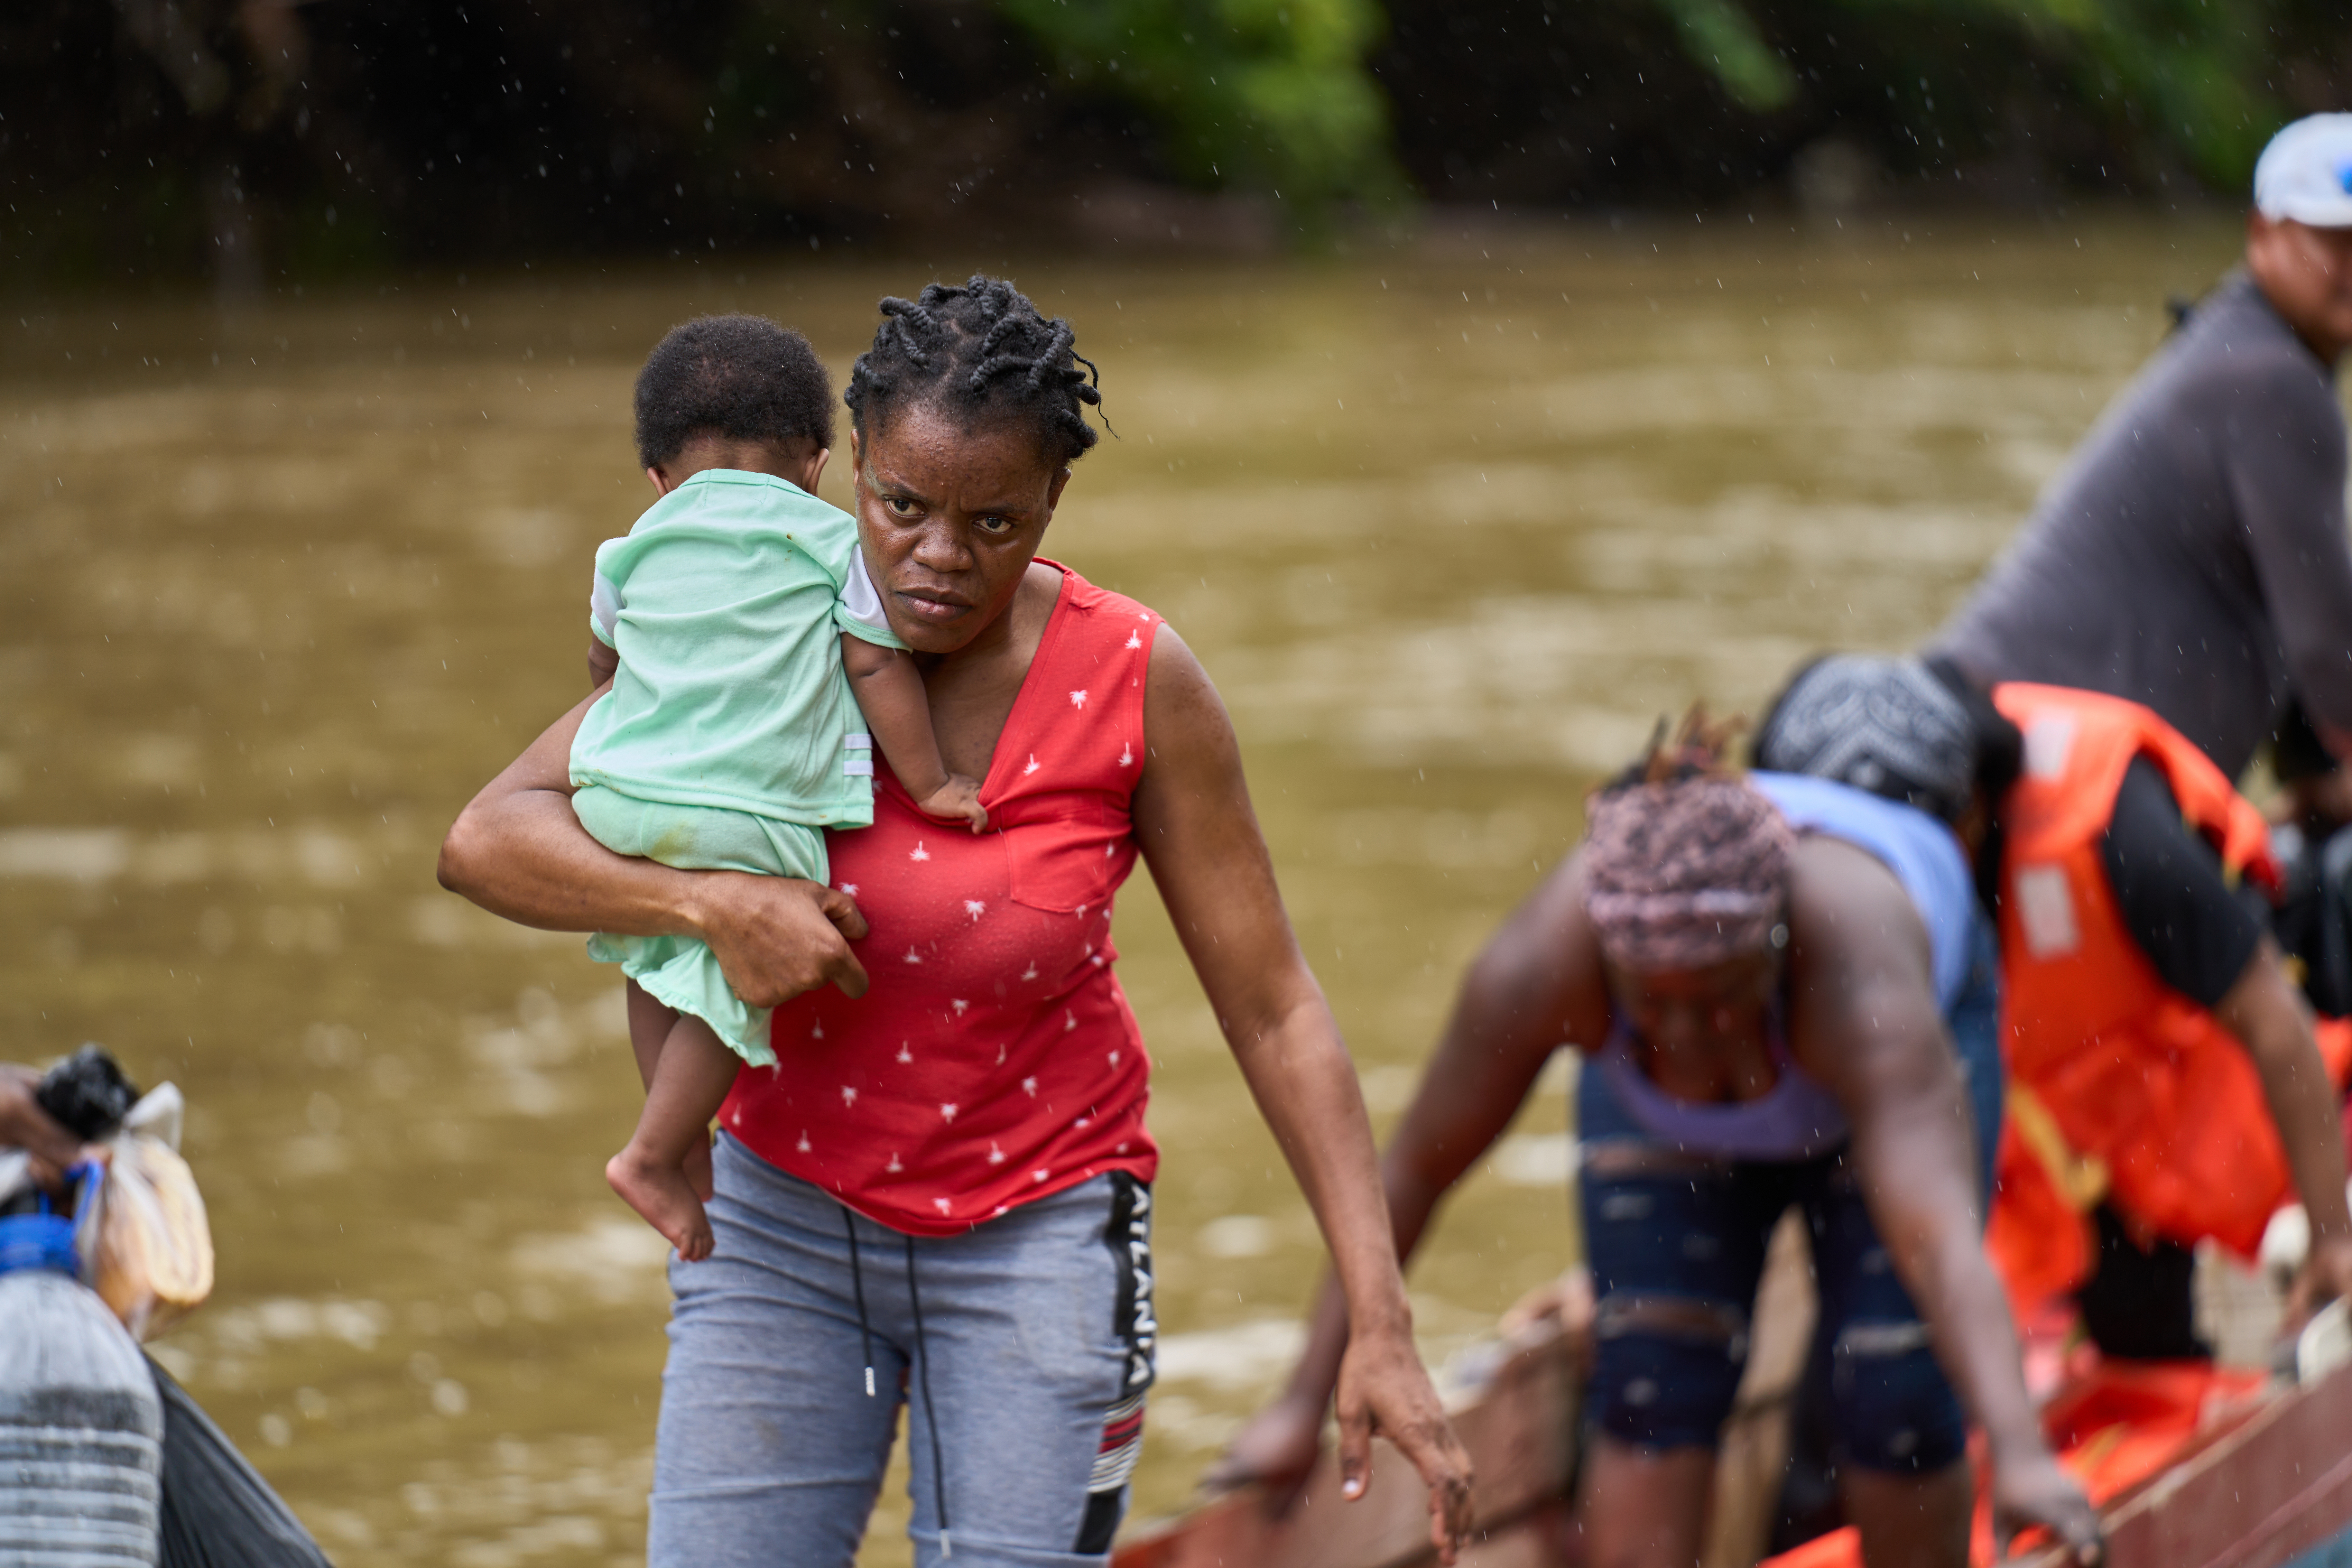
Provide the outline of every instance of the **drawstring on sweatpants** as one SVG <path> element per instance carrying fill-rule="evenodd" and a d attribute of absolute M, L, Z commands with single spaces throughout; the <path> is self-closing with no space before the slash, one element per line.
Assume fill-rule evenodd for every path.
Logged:
<path fill-rule="evenodd" d="M 864 1368 L 865 1393 L 870 1398 L 877 1396 L 874 1360 L 871 1352 L 871 1331 L 863 1282 L 859 1247 L 852 1212 L 844 1205 L 842 1210 L 849 1243 L 854 1291 L 859 1324 Z"/>
<path fill-rule="evenodd" d="M 939 1424 L 929 1382 L 929 1356 L 916 1272 L 915 1238 L 909 1235 L 906 1238 L 906 1267 L 916 1345 L 917 1366 L 933 1459 L 934 1503 L 940 1519 L 942 1558 L 952 1558 L 950 1518 L 945 1496 L 943 1452 L 939 1435 Z M 842 1205 L 845 1233 L 848 1238 L 854 1293 L 858 1316 L 866 1396 L 877 1394 L 871 1345 L 870 1321 L 863 1283 L 861 1253 L 853 1212 Z"/>
<path fill-rule="evenodd" d="M 918 1370 L 933 1459 L 935 1506 L 940 1521 L 942 1558 L 952 1558 L 949 1514 L 945 1496 L 943 1455 L 939 1436 L 937 1414 L 929 1382 L 929 1356 L 916 1275 L 915 1237 L 906 1237 L 907 1271 L 916 1342 Z"/>

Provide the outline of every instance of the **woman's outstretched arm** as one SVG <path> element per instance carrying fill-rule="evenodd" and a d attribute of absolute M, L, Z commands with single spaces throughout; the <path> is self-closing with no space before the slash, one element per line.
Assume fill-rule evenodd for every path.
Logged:
<path fill-rule="evenodd" d="M 2085 1564 L 2102 1554 L 2099 1521 L 2079 1486 L 2055 1465 L 2026 1391 L 2007 1300 L 1981 1242 L 1982 1199 L 1977 1189 L 1975 1136 L 1958 1061 L 1936 999 L 1927 931 L 1916 907 L 1892 872 L 1867 852 L 1834 839 L 1809 837 L 1793 856 L 1790 896 L 1790 1045 L 1797 1063 L 1837 1099 L 1852 1126 L 1851 1163 L 1868 1211 L 1898 1277 L 1922 1312 L 1938 1363 L 1990 1446 L 1995 1528 L 2002 1535 L 2026 1525 L 2046 1526 Z"/>
<path fill-rule="evenodd" d="M 507 919 L 547 930 L 698 937 L 710 946 L 730 983 L 748 1005 L 771 1007 L 826 983 L 855 997 L 866 990 L 867 976 L 847 943 L 866 935 L 866 922 L 845 894 L 807 881 L 728 872 L 680 871 L 650 860 L 614 855 L 587 834 L 572 810 L 569 761 L 573 737 L 601 689 L 559 720 L 469 803 L 445 837 L 436 871 L 442 886 Z"/>
<path fill-rule="evenodd" d="M 1470 1465 L 1417 1354 L 1369 1124 L 1350 1059 L 1324 996 L 1298 950 L 1246 792 L 1235 740 L 1223 705 L 1189 649 L 1164 625 L 1156 635 L 1146 696 L 1147 767 L 1134 799 L 1135 831 L 1163 900 L 1250 1089 L 1312 1206 L 1334 1260 L 1356 1329 L 1338 1379 L 1343 1490 L 1359 1496 L 1368 1476 L 1371 1434 L 1386 1436 L 1415 1465 L 1431 1488 L 1432 1535 L 1446 1563 L 1471 1523 Z"/>
<path fill-rule="evenodd" d="M 1573 858 L 1554 871 L 1492 937 L 1465 976 L 1448 1024 L 1383 1157 L 1381 1170 L 1396 1251 L 1409 1259 L 1443 1197 L 1509 1125 L 1547 1060 L 1565 1041 L 1600 1040 L 1608 1026 L 1609 1006 L 1598 951 L 1582 910 L 1580 872 Z M 1320 1447 L 1321 1427 L 1349 1336 L 1348 1302 L 1328 1277 L 1311 1311 L 1308 1341 L 1282 1394 L 1240 1432 L 1213 1476 L 1223 1483 L 1263 1482 L 1281 1495 L 1303 1483 Z"/>

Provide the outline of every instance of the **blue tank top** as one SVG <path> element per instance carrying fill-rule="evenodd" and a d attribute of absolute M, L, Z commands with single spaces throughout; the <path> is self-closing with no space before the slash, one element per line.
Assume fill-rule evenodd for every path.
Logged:
<path fill-rule="evenodd" d="M 1748 781 L 1774 803 L 1795 833 L 1818 833 L 1854 844 L 1890 868 L 1917 907 L 1928 931 L 1938 1009 L 1948 1012 L 1967 986 L 1976 912 L 1973 889 L 1958 843 L 1948 827 L 1924 812 L 1843 784 L 1801 775 L 1752 772 Z M 1738 1160 L 1801 1160 L 1825 1154 L 1847 1142 L 1851 1129 L 1835 1100 L 1797 1066 L 1788 1047 L 1778 1006 L 1768 1025 L 1768 1047 L 1780 1072 L 1773 1088 L 1758 1100 L 1722 1105 L 1683 1100 L 1662 1090 L 1643 1073 L 1632 1056 L 1630 1027 L 1620 1019 L 1596 1064 L 1627 1113 L 1650 1134 L 1691 1152 Z"/>
<path fill-rule="evenodd" d="M 1930 940 L 1933 980 L 1939 1011 L 1949 1011 L 1968 983 L 1971 956 L 1971 935 L 1977 917 L 1974 888 L 1959 841 L 1945 824 L 1923 811 L 1845 784 L 1804 775 L 1755 771 L 1747 781 L 1775 804 L 1794 832 L 1838 838 L 1866 851 L 1894 872 L 1920 914 Z"/>

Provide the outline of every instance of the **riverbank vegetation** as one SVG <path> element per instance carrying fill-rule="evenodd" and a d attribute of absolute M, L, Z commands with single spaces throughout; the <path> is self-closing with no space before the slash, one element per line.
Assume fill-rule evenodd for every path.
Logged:
<path fill-rule="evenodd" d="M 1279 247 L 1424 201 L 1553 213 L 1793 200 L 1834 208 L 1876 199 L 2048 205 L 2095 194 L 2158 200 L 2242 199 L 2254 154 L 2285 119 L 2352 100 L 2352 23 L 2331 0 L 413 0 L 389 6 L 335 0 L 25 0 L 0 17 L 0 192 L 11 207 L 0 276 L 38 284 L 210 275 L 234 293 L 301 279 L 405 267 L 897 241 L 955 231 L 1000 246 L 1080 237 L 1100 244 Z"/>

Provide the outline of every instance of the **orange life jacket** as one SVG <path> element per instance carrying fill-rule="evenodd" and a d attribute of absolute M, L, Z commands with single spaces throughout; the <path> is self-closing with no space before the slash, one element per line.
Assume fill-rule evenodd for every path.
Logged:
<path fill-rule="evenodd" d="M 2100 851 L 2128 764 L 2145 755 L 2163 772 L 2188 825 L 2217 849 L 2227 879 L 2247 875 L 2275 888 L 2279 875 L 2262 816 L 2200 750 L 2143 706 L 2105 695 L 2021 682 L 1997 686 L 1992 700 L 2025 734 L 2025 770 L 2006 802 L 2000 932 L 2004 971 L 2003 1036 L 2011 1083 L 1987 1245 L 2021 1309 L 2081 1284 L 2096 1262 L 2087 1210 L 2107 1198 L 2133 1227 L 2186 1244 L 2209 1237 L 2251 1258 L 2273 1211 L 2291 1195 L 2289 1170 L 2252 1058 L 2216 1017 L 2162 982 L 2124 923 Z M 2352 1037 L 2333 1030 L 2331 1072 L 2339 1081 Z"/>

